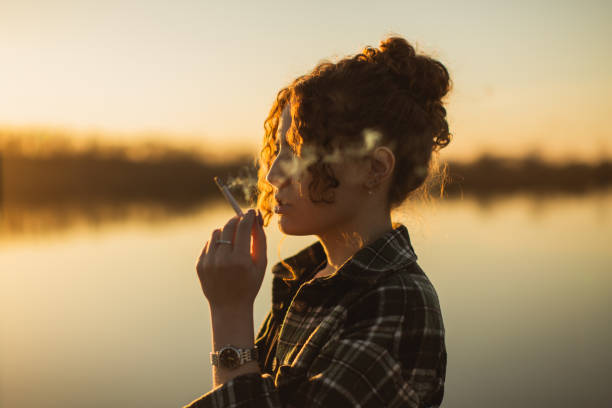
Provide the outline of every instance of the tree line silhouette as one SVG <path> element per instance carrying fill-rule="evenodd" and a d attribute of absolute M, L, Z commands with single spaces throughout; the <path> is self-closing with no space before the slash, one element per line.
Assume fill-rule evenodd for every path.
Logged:
<path fill-rule="evenodd" d="M 0 199 L 31 205 L 42 205 L 59 202 L 74 201 L 83 203 L 100 202 L 146 201 L 176 203 L 200 202 L 210 197 L 219 198 L 219 193 L 213 181 L 214 176 L 237 176 L 247 174 L 253 178 L 257 170 L 252 157 L 246 156 L 233 158 L 224 163 L 210 162 L 190 152 L 175 152 L 150 158 L 135 160 L 120 152 L 100 154 L 98 150 L 80 152 L 68 151 L 55 153 L 51 155 L 31 155 L 0 151 Z M 577 162 L 549 163 L 534 155 L 522 158 L 505 158 L 487 153 L 472 162 L 446 161 L 449 178 L 444 190 L 445 196 L 451 198 L 466 195 L 487 198 L 519 192 L 538 194 L 560 193 L 579 194 L 609 186 L 612 182 L 612 162 L 606 159 L 592 164 Z M 234 192 L 243 202 L 247 201 L 240 188 Z"/>

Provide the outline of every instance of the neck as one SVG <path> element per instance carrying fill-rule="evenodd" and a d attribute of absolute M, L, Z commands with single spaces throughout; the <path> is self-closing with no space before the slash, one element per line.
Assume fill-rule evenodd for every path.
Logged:
<path fill-rule="evenodd" d="M 338 269 L 353 255 L 360 249 L 379 238 L 387 232 L 392 229 L 392 223 L 390 213 L 384 213 L 377 217 L 369 216 L 359 217 L 359 219 L 351 220 L 343 225 L 339 225 L 323 233 L 317 235 L 325 251 L 327 258 L 327 268 L 333 272 Z"/>

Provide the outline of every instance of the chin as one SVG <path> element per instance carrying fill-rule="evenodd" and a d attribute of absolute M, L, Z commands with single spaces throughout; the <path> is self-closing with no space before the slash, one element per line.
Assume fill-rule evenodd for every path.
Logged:
<path fill-rule="evenodd" d="M 285 215 L 278 215 L 278 225 L 279 229 L 283 234 L 287 235 L 302 236 L 309 235 L 313 235 L 314 233 L 311 228 L 298 222 L 294 222 L 289 218 Z"/>

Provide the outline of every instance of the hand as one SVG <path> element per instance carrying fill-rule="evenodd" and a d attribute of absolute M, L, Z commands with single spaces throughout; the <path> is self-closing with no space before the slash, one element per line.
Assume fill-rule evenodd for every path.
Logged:
<path fill-rule="evenodd" d="M 203 292 L 209 302 L 211 309 L 250 309 L 261 286 L 267 264 L 267 251 L 266 238 L 261 217 L 255 215 L 255 211 L 251 208 L 243 218 L 235 216 L 228 221 L 223 228 L 214 230 L 209 241 L 207 241 L 197 261 L 196 268 Z M 216 243 L 217 240 L 225 240 L 233 242 L 233 244 Z"/>

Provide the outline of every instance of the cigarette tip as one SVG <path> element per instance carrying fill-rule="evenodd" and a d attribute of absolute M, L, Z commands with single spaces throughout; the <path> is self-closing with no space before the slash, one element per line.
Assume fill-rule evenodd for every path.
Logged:
<path fill-rule="evenodd" d="M 216 183 L 219 188 L 222 188 L 223 187 L 221 182 L 218 176 L 214 176 L 213 178 L 215 183 Z"/>

